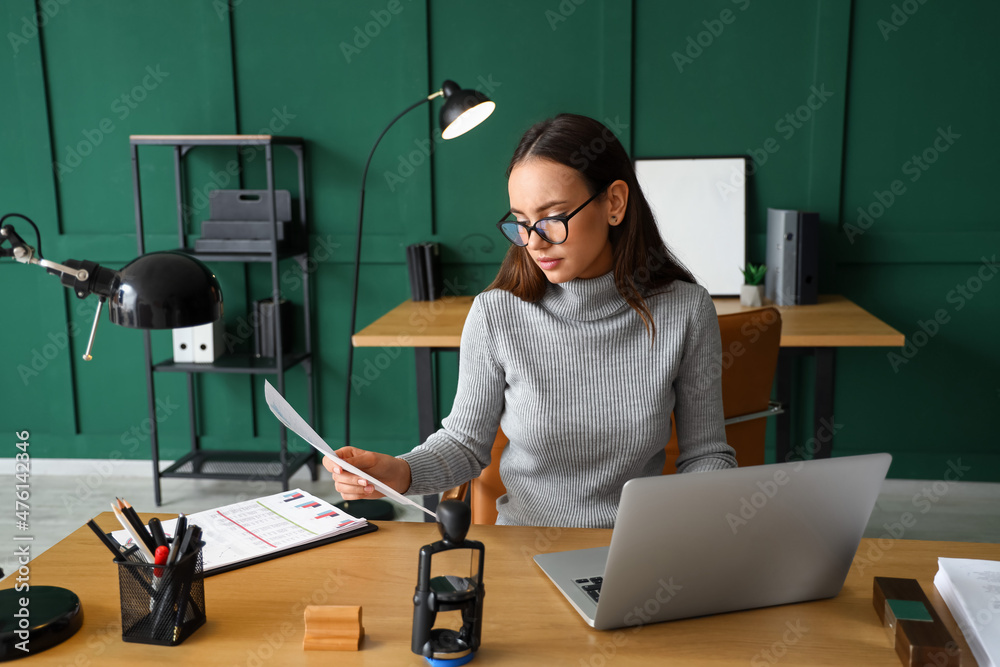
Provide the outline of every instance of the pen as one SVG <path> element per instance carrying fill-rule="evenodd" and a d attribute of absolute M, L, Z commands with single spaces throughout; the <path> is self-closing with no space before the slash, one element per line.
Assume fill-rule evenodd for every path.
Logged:
<path fill-rule="evenodd" d="M 157 565 L 165 565 L 166 563 L 169 552 L 169 548 L 165 545 L 157 546 L 154 556 L 154 563 Z M 163 568 L 154 568 L 154 575 L 158 578 L 162 576 Z"/>
<path fill-rule="evenodd" d="M 157 595 L 160 588 L 160 578 L 163 573 L 163 568 L 153 568 L 154 577 L 152 583 L 154 593 L 150 597 L 149 608 L 150 612 L 154 611 L 154 607 Z M 154 562 L 157 566 L 166 564 L 169 549 L 166 545 L 157 547 L 154 556 Z"/>
<path fill-rule="evenodd" d="M 157 547 L 162 546 L 168 546 L 168 542 L 163 529 L 161 521 L 158 518 L 154 517 L 149 520 L 149 530 Z"/>
<path fill-rule="evenodd" d="M 186 578 L 182 584 L 180 590 L 176 616 L 174 626 L 172 641 L 176 641 L 179 637 L 189 604 L 188 598 L 190 594 L 191 582 Z M 189 549 L 196 552 L 199 547 L 201 532 L 200 526 L 192 525 L 187 530 L 181 546 L 181 559 Z M 193 563 L 190 565 L 192 573 L 197 564 Z M 198 614 L 196 608 L 194 613 Z"/>
<path fill-rule="evenodd" d="M 116 560 L 121 558 L 122 554 L 120 550 L 120 545 L 116 546 L 114 542 L 99 528 L 92 518 L 86 523 L 98 537 L 101 541 L 115 556 Z"/>
<path fill-rule="evenodd" d="M 179 561 L 184 558 L 185 555 L 189 548 L 190 543 L 194 538 L 195 533 L 200 533 L 200 528 L 195 525 L 191 525 L 186 529 L 179 547 L 179 551 L 176 560 Z"/>
<path fill-rule="evenodd" d="M 112 502 L 111 505 L 116 517 L 126 531 L 132 538 L 139 551 L 148 564 L 154 562 L 153 554 L 132 527 L 116 504 Z"/>
<path fill-rule="evenodd" d="M 151 553 L 155 551 L 157 545 L 152 537 L 146 529 L 146 527 L 142 522 L 137 513 L 128 501 L 120 498 L 116 498 L 123 513 L 126 518 L 133 527 L 148 549 Z"/>
<path fill-rule="evenodd" d="M 185 514 L 179 514 L 174 530 L 173 540 L 170 547 L 170 551 L 166 565 L 173 565 L 178 558 L 180 545 L 186 531 L 187 520 Z"/>
<path fill-rule="evenodd" d="M 97 525 L 92 518 L 87 524 L 107 548 L 114 553 L 116 560 L 126 560 L 121 550 L 121 545 L 117 545 L 112 538 L 108 537 Z M 144 581 L 132 568 L 126 567 L 130 575 L 139 586 L 150 592 L 151 590 L 148 583 Z"/>

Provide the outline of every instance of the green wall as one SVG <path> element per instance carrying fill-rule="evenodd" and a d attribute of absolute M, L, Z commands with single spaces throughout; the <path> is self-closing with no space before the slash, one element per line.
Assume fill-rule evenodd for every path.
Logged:
<path fill-rule="evenodd" d="M 25 212 L 39 224 L 49 259 L 84 258 L 119 267 L 136 255 L 128 134 L 273 132 L 307 138 L 320 430 L 333 443 L 340 442 L 350 266 L 360 172 L 373 140 L 393 115 L 449 78 L 487 93 L 499 106 L 486 125 L 446 145 L 434 133 L 439 101 L 407 115 L 382 142 L 369 173 L 359 318 L 361 327 L 408 297 L 403 247 L 418 240 L 440 241 L 454 292 L 473 295 L 489 282 L 505 249 L 491 224 L 507 206 L 504 169 L 519 135 L 530 124 L 566 109 L 608 122 L 635 157 L 750 154 L 757 162 L 750 195 L 750 259 L 762 261 L 766 207 L 816 209 L 823 220 L 821 291 L 844 294 L 907 335 L 917 348 L 840 350 L 837 363 L 837 454 L 891 451 L 895 477 L 940 478 L 952 459 L 972 467 L 964 479 L 1000 481 L 995 435 L 1000 427 L 999 281 L 992 278 L 1000 234 L 991 201 L 999 136 L 987 119 L 996 113 L 1000 6 L 987 2 L 952 3 L 878 0 L 705 0 L 573 0 L 486 2 L 443 0 L 306 1 L 46 2 L 7 0 L 0 11 L 6 38 L 0 48 L 0 212 Z M 80 361 L 95 303 L 80 302 L 41 270 L 4 262 L 0 271 L 6 294 L 0 334 L 0 432 L 29 429 L 37 457 L 149 457 L 142 335 L 101 322 L 92 363 Z M 354 443 L 396 454 L 417 444 L 412 352 L 374 349 L 357 351 L 356 371 L 393 359 L 354 399 Z M 261 390 L 248 377 L 199 376 L 199 425 L 205 447 L 275 449 L 277 424 L 263 406 Z M 148 250 L 176 246 L 170 149 L 146 146 L 141 153 Z M 203 194 L 221 185 L 263 186 L 262 161 L 245 158 L 242 178 L 225 172 L 236 151 L 214 149 L 193 152 L 187 184 L 195 228 L 207 215 Z M 184 378 L 159 374 L 161 455 L 172 459 L 188 449 Z M 266 266 L 218 265 L 230 330 L 269 286 Z M 811 362 L 797 364 L 795 433 L 808 438 Z M 447 413 L 457 375 L 454 354 L 439 358 L 440 401 Z M 304 407 L 304 374 L 298 368 L 288 375 L 289 398 Z M 153 332 L 156 359 L 170 356 L 169 333 Z M 278 174 L 295 191 L 291 159 L 280 156 Z M 873 215 L 859 223 L 859 206 Z"/>

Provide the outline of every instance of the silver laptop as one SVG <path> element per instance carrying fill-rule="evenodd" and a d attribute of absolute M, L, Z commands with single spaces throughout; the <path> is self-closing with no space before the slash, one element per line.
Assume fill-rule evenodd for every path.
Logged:
<path fill-rule="evenodd" d="M 533 559 L 590 625 L 601 630 L 832 597 L 840 592 L 891 461 L 890 454 L 872 454 L 695 473 L 633 479 L 624 486 L 610 547 L 540 554 Z"/>

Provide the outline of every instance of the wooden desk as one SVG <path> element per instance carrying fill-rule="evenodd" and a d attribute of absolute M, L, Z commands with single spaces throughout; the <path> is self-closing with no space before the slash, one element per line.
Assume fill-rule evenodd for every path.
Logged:
<path fill-rule="evenodd" d="M 815 357 L 814 392 L 814 443 L 799 443 L 793 453 L 790 414 L 777 416 L 776 461 L 784 461 L 807 448 L 814 458 L 830 457 L 834 441 L 829 425 L 833 423 L 836 349 L 840 347 L 904 346 L 904 335 L 841 295 L 820 295 L 818 304 L 802 306 L 779 306 L 782 316 L 781 352 L 777 372 L 777 398 L 787 409 L 791 406 L 793 358 L 807 353 Z M 421 442 L 434 432 L 437 426 L 431 356 L 433 352 L 458 349 L 462 329 L 474 297 L 462 296 L 427 302 L 406 301 L 354 335 L 351 342 L 357 347 L 415 347 L 419 433 Z M 742 307 L 737 298 L 715 298 L 713 302 L 719 315 L 754 309 Z"/>
<path fill-rule="evenodd" d="M 841 295 L 821 295 L 817 305 L 803 306 L 776 306 L 782 314 L 781 347 L 839 347 L 902 346 L 905 342 L 904 335 Z M 474 297 L 458 296 L 431 302 L 405 301 L 354 335 L 352 341 L 355 347 L 459 348 L 462 329 Z M 714 298 L 713 302 L 719 315 L 756 309 L 740 306 L 738 298 Z"/>
<path fill-rule="evenodd" d="M 73 638 L 28 660 L 30 665 L 88 666 L 197 665 L 305 666 L 358 665 L 424 666 L 424 660 L 409 651 L 418 548 L 439 538 L 436 527 L 421 523 L 388 523 L 374 533 L 205 579 L 207 623 L 179 647 L 162 647 L 121 642 L 117 571 L 108 552 L 85 526 L 30 562 L 32 584 L 64 586 L 80 595 L 85 613 L 84 626 Z M 933 583 L 938 556 L 1000 559 L 1000 545 L 894 540 L 862 540 L 857 557 L 841 593 L 833 599 L 602 632 L 589 628 L 530 559 L 535 553 L 608 545 L 611 530 L 473 526 L 469 537 L 486 543 L 483 645 L 473 665 L 746 665 L 751 664 L 900 666 L 872 606 L 872 576 L 916 577 L 963 650 L 963 666 L 976 664 Z M 303 652 L 303 608 L 306 604 L 362 605 L 366 636 L 361 652 Z M 100 526 L 110 529 L 116 524 L 109 512 L 98 516 Z M 13 586 L 12 576 L 2 586 Z"/>

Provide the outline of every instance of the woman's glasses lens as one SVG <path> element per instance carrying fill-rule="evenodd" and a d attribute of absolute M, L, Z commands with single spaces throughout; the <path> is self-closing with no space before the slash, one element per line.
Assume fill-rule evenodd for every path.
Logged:
<path fill-rule="evenodd" d="M 554 244 L 559 244 L 565 241 L 567 236 L 567 227 L 565 222 L 559 219 L 544 219 L 535 224 L 535 230 L 547 241 Z"/>
<path fill-rule="evenodd" d="M 528 230 L 514 222 L 506 222 L 501 224 L 501 231 L 508 240 L 516 245 L 523 246 L 527 245 L 528 234 Z"/>
<path fill-rule="evenodd" d="M 566 241 L 566 226 L 563 221 L 556 219 L 542 219 L 533 226 L 534 231 L 540 235 L 546 242 L 556 244 Z M 529 239 L 529 229 L 523 225 L 516 222 L 503 222 L 501 226 L 501 230 L 507 239 L 518 246 L 527 246 Z"/>

